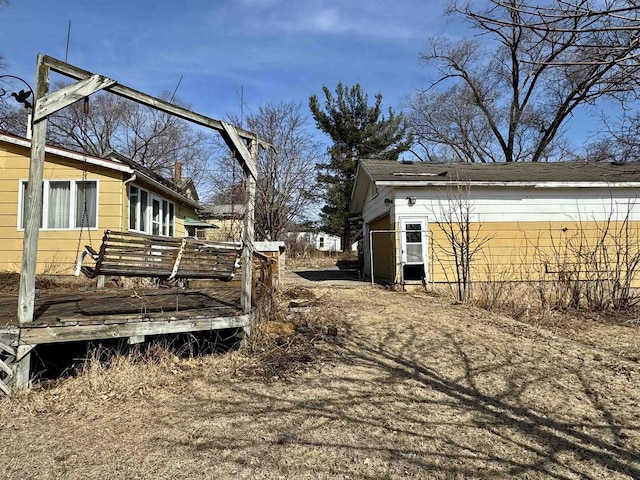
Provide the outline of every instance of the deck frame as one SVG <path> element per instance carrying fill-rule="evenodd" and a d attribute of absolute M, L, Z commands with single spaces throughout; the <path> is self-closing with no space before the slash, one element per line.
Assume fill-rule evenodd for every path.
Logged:
<path fill-rule="evenodd" d="M 28 388 L 30 379 L 30 359 L 31 341 L 52 338 L 45 335 L 38 335 L 34 333 L 38 327 L 34 326 L 36 264 L 38 248 L 39 223 L 42 213 L 42 185 L 45 155 L 47 120 L 49 116 L 76 101 L 88 98 L 91 94 L 103 90 L 211 129 L 219 133 L 242 168 L 247 186 L 246 218 L 243 239 L 245 264 L 243 268 L 241 286 L 241 305 L 245 315 L 250 315 L 252 310 L 251 300 L 252 274 L 250 263 L 254 251 L 253 224 L 258 147 L 271 148 L 268 144 L 261 142 L 255 134 L 194 112 L 125 86 L 107 77 L 95 74 L 48 56 L 38 55 L 36 65 L 36 81 L 34 95 L 29 181 L 25 199 L 27 220 L 25 224 L 17 318 L 19 325 L 18 348 L 19 352 L 12 367 L 13 374 L 11 381 L 15 389 Z M 51 70 L 76 81 L 54 92 L 49 93 L 49 75 Z M 104 327 L 87 327 L 82 330 L 85 336 L 104 334 Z M 139 326 L 135 328 L 122 328 L 123 332 L 133 332 L 131 336 L 141 337 L 146 330 Z M 217 319 L 214 323 L 230 323 L 213 316 Z"/>

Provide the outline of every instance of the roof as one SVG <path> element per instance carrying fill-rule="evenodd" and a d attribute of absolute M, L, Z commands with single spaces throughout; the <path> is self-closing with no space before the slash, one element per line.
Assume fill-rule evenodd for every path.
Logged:
<path fill-rule="evenodd" d="M 225 219 L 230 218 L 243 218 L 246 210 L 246 206 L 242 204 L 219 204 L 215 205 L 209 205 L 205 207 L 203 212 L 201 216 L 205 218 Z"/>
<path fill-rule="evenodd" d="M 172 181 L 168 180 L 149 169 L 115 152 L 110 152 L 107 157 L 103 158 L 49 145 L 45 148 L 45 153 L 56 155 L 67 159 L 85 163 L 91 165 L 136 176 L 146 181 L 155 186 L 160 190 L 174 198 L 179 200 L 184 204 L 197 208 L 202 207 L 199 203 L 187 197 L 183 192 L 176 188 Z M 16 145 L 30 149 L 31 147 L 31 140 L 1 131 L 0 131 L 0 142 Z"/>
<path fill-rule="evenodd" d="M 47 145 L 44 152 L 73 160 L 85 162 L 89 164 L 125 173 L 133 173 L 133 170 L 127 165 L 123 165 L 122 162 L 96 157 L 89 155 L 58 147 Z M 0 142 L 11 144 L 30 149 L 31 145 L 31 140 L 0 130 Z"/>
<path fill-rule="evenodd" d="M 611 163 L 605 162 L 521 162 L 499 163 L 445 163 L 423 162 L 398 162 L 386 160 L 367 160 L 360 161 L 360 166 L 377 185 L 418 184 L 443 184 L 449 182 L 477 183 L 491 185 L 507 184 L 536 186 L 542 183 L 573 185 L 583 183 L 628 184 L 637 182 L 640 187 L 640 162 Z"/>
<path fill-rule="evenodd" d="M 194 182 L 192 178 L 186 177 L 180 178 L 174 178 L 173 183 L 175 187 L 189 197 L 196 201 L 199 201 L 199 196 Z"/>
<path fill-rule="evenodd" d="M 282 241 L 257 241 L 252 243 L 257 251 L 262 252 L 276 252 L 276 251 L 281 253 L 285 251 L 286 247 L 285 243 Z"/>
<path fill-rule="evenodd" d="M 129 166 L 134 170 L 136 174 L 140 174 L 147 178 L 145 179 L 154 181 L 166 188 L 172 190 L 174 195 L 178 195 L 188 201 L 184 202 L 200 207 L 196 199 L 191 198 L 177 185 L 173 179 L 168 179 L 158 174 L 151 169 L 113 150 L 110 150 L 103 155 L 103 158 L 120 161 Z"/>
<path fill-rule="evenodd" d="M 184 222 L 185 226 L 200 228 L 220 229 L 219 228 L 219 227 L 203 221 L 189 217 L 185 217 Z"/>

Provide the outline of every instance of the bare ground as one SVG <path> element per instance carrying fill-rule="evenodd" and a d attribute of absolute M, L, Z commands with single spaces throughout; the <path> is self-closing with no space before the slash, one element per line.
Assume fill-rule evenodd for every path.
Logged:
<path fill-rule="evenodd" d="M 241 353 L 136 366 L 122 371 L 115 366 L 103 372 L 90 372 L 0 404 L 0 423 L 4 437 L 0 447 L 0 478 L 132 478 L 371 479 L 398 478 L 640 478 L 640 367 L 608 349 L 549 330 L 417 292 L 393 292 L 351 281 L 335 273 L 319 279 L 290 275 L 297 289 L 308 288 L 316 299 L 309 315 L 342 322 L 335 342 L 329 345 L 334 354 L 300 374 L 273 381 L 241 373 L 249 362 Z M 603 325 L 600 337 L 609 334 Z"/>

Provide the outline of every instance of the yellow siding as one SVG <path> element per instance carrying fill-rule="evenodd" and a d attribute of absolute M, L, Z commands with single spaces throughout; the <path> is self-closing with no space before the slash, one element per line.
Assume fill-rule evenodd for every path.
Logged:
<path fill-rule="evenodd" d="M 243 227 L 243 218 L 238 218 L 236 219 L 228 219 L 220 220 L 216 219 L 206 220 L 210 223 L 218 227 L 217 229 L 207 229 L 206 234 L 206 239 L 213 241 L 240 241 Z"/>
<path fill-rule="evenodd" d="M 640 255 L 640 247 L 637 240 L 640 236 L 640 222 L 633 222 L 628 225 L 628 234 L 624 232 L 622 223 L 587 222 L 574 223 L 570 222 L 495 222 L 471 225 L 472 236 L 477 235 L 478 240 L 487 239 L 486 243 L 473 258 L 473 279 L 478 281 L 495 280 L 513 280 L 520 281 L 557 279 L 561 272 L 570 273 L 578 268 L 576 264 L 580 255 L 584 258 L 596 252 L 598 243 L 607 227 L 610 234 L 605 240 L 607 259 L 603 255 L 604 250 L 600 250 L 598 271 L 612 268 L 616 260 L 616 254 L 623 250 L 632 255 Z M 434 282 L 454 281 L 455 264 L 451 255 L 445 252 L 451 250 L 444 233 L 436 224 L 430 224 L 430 232 L 429 259 Z M 630 241 L 627 248 L 622 246 L 627 235 Z"/>
<path fill-rule="evenodd" d="M 37 264 L 37 272 L 49 274 L 72 274 L 79 248 L 90 243 L 95 248 L 99 247 L 104 229 L 126 230 L 128 215 L 127 186 L 122 182 L 128 177 L 120 172 L 94 166 L 87 165 L 86 179 L 98 181 L 98 215 L 97 228 L 90 231 L 77 229 L 69 230 L 40 230 Z M 0 148 L 0 206 L 0 271 L 20 271 L 21 263 L 23 232 L 18 229 L 19 187 L 21 180 L 27 180 L 29 172 L 29 148 L 1 143 Z M 51 179 L 68 180 L 82 180 L 82 170 L 78 168 L 78 162 L 47 153 L 43 177 L 46 181 Z M 176 204 L 176 236 L 185 236 L 184 215 L 194 216 L 194 209 Z"/>

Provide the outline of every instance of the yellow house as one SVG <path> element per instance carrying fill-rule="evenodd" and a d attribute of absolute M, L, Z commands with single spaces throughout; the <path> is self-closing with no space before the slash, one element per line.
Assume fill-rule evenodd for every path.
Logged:
<path fill-rule="evenodd" d="M 402 162 L 382 160 L 361 160 L 357 171 L 350 207 L 352 217 L 359 218 L 363 225 L 364 273 L 378 280 L 394 283 L 431 282 L 452 282 L 455 276 L 456 260 L 451 243 L 452 234 L 458 238 L 466 233 L 473 258 L 473 276 L 475 280 L 538 280 L 567 275 L 587 274 L 579 262 L 591 262 L 591 275 L 601 275 L 613 266 L 620 272 L 640 273 L 633 262 L 640 259 L 640 207 L 637 203 L 640 186 L 640 162 L 616 163 L 563 162 L 559 163 L 493 163 L 489 164 Z M 466 254 L 463 248 L 458 248 L 458 254 Z"/>
<path fill-rule="evenodd" d="M 169 180 L 164 179 L 152 171 L 118 155 L 100 158 L 49 146 L 46 150 L 43 185 L 43 213 L 38 245 L 37 272 L 41 274 L 72 274 L 80 249 L 89 244 L 96 248 L 100 246 L 103 230 L 132 231 L 164 236 L 185 237 L 185 218 L 196 218 L 195 210 L 200 207 L 196 201 L 186 196 Z M 30 140 L 0 132 L 0 271 L 19 272 L 21 267 L 26 186 L 29 174 Z"/>

